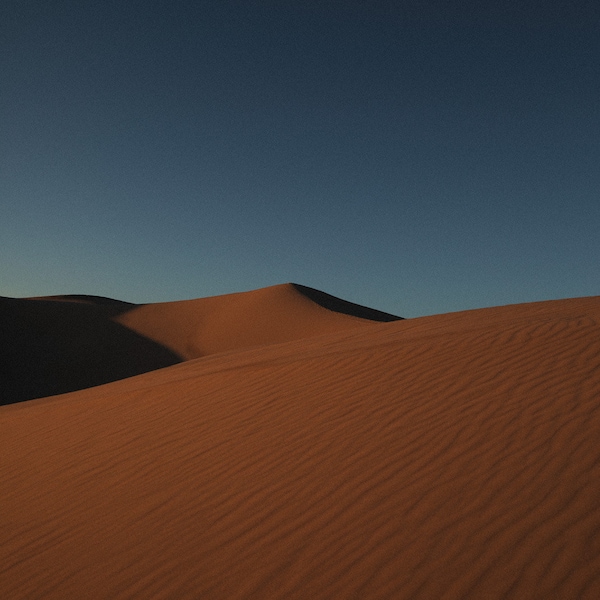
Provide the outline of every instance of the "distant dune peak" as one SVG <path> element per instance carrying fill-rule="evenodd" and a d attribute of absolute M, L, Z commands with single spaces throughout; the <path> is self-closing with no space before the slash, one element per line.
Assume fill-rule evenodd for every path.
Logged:
<path fill-rule="evenodd" d="M 378 321 L 396 321 L 398 317 L 346 301 L 318 290 L 297 284 L 281 284 L 251 291 L 182 301 L 144 304 L 135 304 L 101 296 L 72 294 L 20 299 L 3 298 L 0 302 L 0 364 L 3 369 L 0 394 L 0 405 L 70 392 L 107 383 L 205 356 L 300 340 L 366 326 Z"/>
<path fill-rule="evenodd" d="M 290 285 L 303 295 L 326 309 L 356 317 L 381 322 L 389 322 L 401 320 L 404 318 L 395 315 L 350 302 L 313 288 L 292 282 Z"/>

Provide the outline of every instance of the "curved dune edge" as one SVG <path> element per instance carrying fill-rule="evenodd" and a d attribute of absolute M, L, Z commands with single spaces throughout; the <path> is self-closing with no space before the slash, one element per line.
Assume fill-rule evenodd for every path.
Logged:
<path fill-rule="evenodd" d="M 83 389 L 180 363 L 182 358 L 164 346 L 116 323 L 113 318 L 124 310 L 130 310 L 131 305 L 114 301 L 107 304 L 96 305 L 91 301 L 52 299 L 22 299 L 0 298 L 0 404 L 6 404 Z"/>
<path fill-rule="evenodd" d="M 0 588 L 8 598 L 315 598 L 407 599 L 600 598 L 600 298 L 584 298 L 480 310 L 348 329 L 313 338 L 219 354 L 76 393 L 0 408 L 0 471 L 4 491 L 0 496 Z"/>
<path fill-rule="evenodd" d="M 115 320 L 130 329 L 165 346 L 185 359 L 197 358 L 217 353 L 291 341 L 335 332 L 371 324 L 385 315 L 391 319 L 400 319 L 391 315 L 348 302 L 310 288 L 288 283 L 246 292 L 223 295 L 192 300 L 141 305 L 118 316 Z M 325 297 L 325 302 L 318 301 Z"/>
<path fill-rule="evenodd" d="M 401 320 L 403 318 L 388 313 L 353 303 L 331 295 L 319 290 L 306 286 L 294 283 L 288 284 L 287 285 L 319 305 L 332 311 L 360 318 L 382 322 L 389 322 Z"/>
<path fill-rule="evenodd" d="M 69 392 L 103 384 L 173 365 L 182 361 L 221 352 L 285 342 L 372 324 L 374 320 L 397 317 L 338 299 L 325 293 L 292 284 L 283 284 L 253 291 L 185 301 L 138 305 L 103 297 L 76 295 L 26 299 L 0 298 L 0 363 L 3 367 L 0 394 L 0 405 Z M 316 302 L 302 291 L 317 295 Z M 324 298 L 329 311 L 319 303 Z"/>

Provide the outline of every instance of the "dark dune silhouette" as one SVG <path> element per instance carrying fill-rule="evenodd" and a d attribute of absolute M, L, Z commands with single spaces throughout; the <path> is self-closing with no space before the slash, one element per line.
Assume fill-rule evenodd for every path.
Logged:
<path fill-rule="evenodd" d="M 6 404 L 74 391 L 129 377 L 178 363 L 182 360 L 176 353 L 154 341 L 144 337 L 111 320 L 116 315 L 128 310 L 131 306 L 117 301 L 93 303 L 71 301 L 66 297 L 53 299 L 22 299 L 0 298 L 0 404 Z"/>
<path fill-rule="evenodd" d="M 67 294 L 65 295 L 51 296 L 35 298 L 30 298 L 28 299 L 41 300 L 48 300 L 68 302 L 75 302 L 98 306 L 102 306 L 104 310 L 112 309 L 110 314 L 118 314 L 134 307 L 136 304 L 103 296 L 76 294 Z"/>
<path fill-rule="evenodd" d="M 401 317 L 384 312 L 347 301 L 324 292 L 301 284 L 292 283 L 291 285 L 299 292 L 321 306 L 335 312 L 341 313 L 360 318 L 370 320 L 381 322 L 391 322 L 403 319 Z"/>

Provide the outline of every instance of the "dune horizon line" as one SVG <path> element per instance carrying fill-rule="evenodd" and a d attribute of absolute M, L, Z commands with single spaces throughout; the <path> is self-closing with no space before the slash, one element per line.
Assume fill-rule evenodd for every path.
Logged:
<path fill-rule="evenodd" d="M 337 315 L 375 322 L 388 322 L 401 319 L 393 315 L 353 303 L 307 286 L 291 283 L 249 291 L 192 300 L 149 304 L 136 304 L 101 296 L 75 294 L 17 299 L 0 297 L 0 325 L 4 342 L 0 348 L 0 361 L 4 370 L 0 405 L 75 391 L 130 377 L 217 352 L 298 339 L 357 324 L 314 309 L 319 306 Z"/>
<path fill-rule="evenodd" d="M 56 352 L 88 368 L 111 368 L 111 351 L 122 348 L 146 359 L 174 360 L 173 364 L 102 385 L 0 407 L 0 590 L 10 600 L 82 598 L 97 600 L 124 598 L 315 600 L 358 598 L 369 600 L 548 600 L 597 600 L 600 589 L 600 296 L 502 306 L 393 321 L 376 321 L 326 309 L 289 284 L 254 291 L 194 300 L 130 306 L 115 301 L 82 299 L 0 302 L 0 308 L 23 312 L 32 324 L 45 327 L 55 316 L 53 334 L 70 338 L 63 345 L 35 339 L 37 358 Z M 44 373 L 29 361 L 19 371 L 25 378 Z"/>

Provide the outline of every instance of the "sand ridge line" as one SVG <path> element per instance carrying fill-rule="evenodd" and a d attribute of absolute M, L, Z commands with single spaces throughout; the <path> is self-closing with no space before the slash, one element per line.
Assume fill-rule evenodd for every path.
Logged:
<path fill-rule="evenodd" d="M 293 283 L 246 292 L 186 301 L 138 305 L 96 296 L 71 296 L 28 299 L 0 298 L 0 330 L 3 342 L 0 346 L 0 360 L 4 367 L 3 386 L 0 392 L 0 404 L 6 404 L 66 393 L 123 379 L 176 364 L 183 361 L 219 353 L 264 346 L 362 327 L 383 319 L 392 320 L 396 318 Z"/>
<path fill-rule="evenodd" d="M 0 473 L 10 474 L 10 494 L 0 499 L 1 513 L 11 517 L 11 547 L 0 544 L 5 569 L 0 580 L 13 597 L 21 598 L 34 589 L 48 598 L 90 592 L 92 598 L 130 597 L 141 592 L 163 597 L 262 598 L 549 598 L 596 598 L 599 592 L 600 550 L 593 533 L 600 530 L 599 448 L 600 338 L 588 322 L 567 319 L 573 305 L 559 302 L 544 308 L 522 306 L 508 310 L 494 325 L 484 318 L 476 329 L 471 314 L 461 334 L 456 317 L 434 335 L 425 321 L 421 338 L 413 328 L 409 344 L 403 329 L 409 322 L 390 323 L 241 353 L 192 361 L 100 388 L 78 392 L 26 411 L 1 410 Z M 203 360 L 228 368 L 251 357 L 264 361 L 236 376 L 236 369 L 202 371 Z M 165 385 L 172 370 L 187 376 Z M 289 352 L 288 360 L 278 364 L 278 356 Z M 83 540 L 97 540 L 91 548 Z"/>

